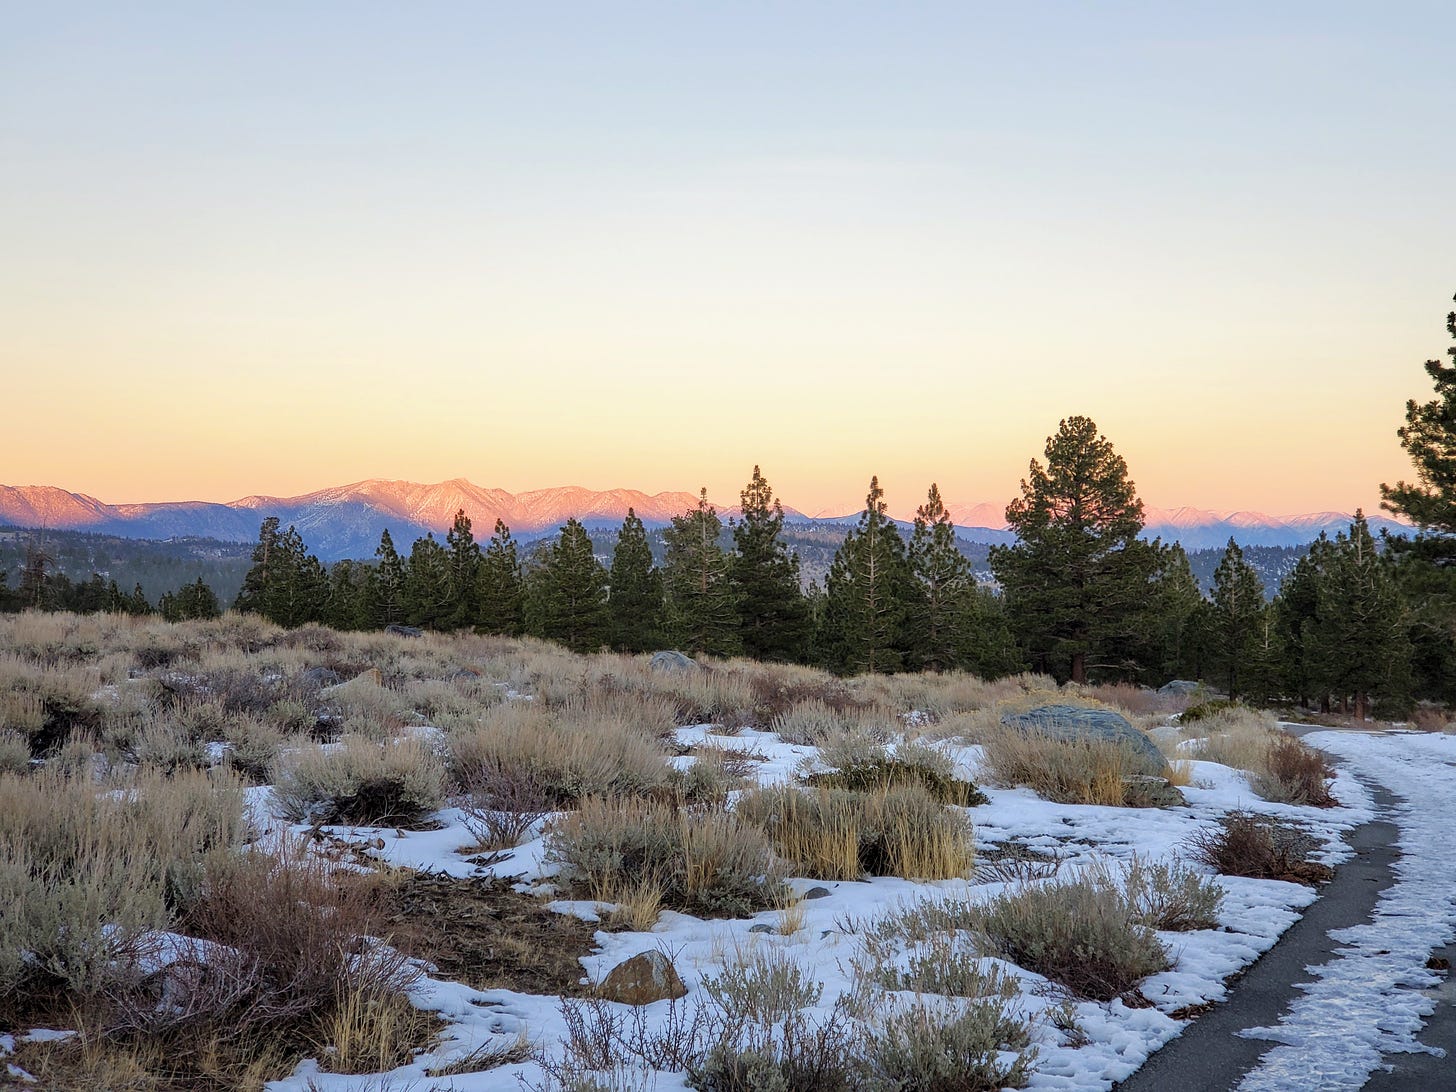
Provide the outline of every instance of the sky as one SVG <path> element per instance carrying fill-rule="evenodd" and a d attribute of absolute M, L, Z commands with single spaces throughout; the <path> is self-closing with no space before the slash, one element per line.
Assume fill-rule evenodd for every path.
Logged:
<path fill-rule="evenodd" d="M 697 491 L 731 502 L 756 463 L 786 502 L 803 510 L 858 507 L 876 473 L 895 509 L 914 505 L 933 479 L 949 501 L 1005 503 L 1063 416 L 1089 415 L 1123 456 L 1146 503 L 1286 513 L 1378 507 L 1378 485 L 1410 474 L 1396 435 L 1406 399 L 1432 397 L 1421 362 L 1443 354 L 1456 272 L 1456 145 L 1448 138 L 1456 95 L 1456 8 L 1448 3 L 942 4 L 26 4 L 0 2 L 0 482 L 55 485 L 115 502 L 289 495 L 372 477 L 435 481 L 458 477 L 514 491 L 563 485 Z"/>

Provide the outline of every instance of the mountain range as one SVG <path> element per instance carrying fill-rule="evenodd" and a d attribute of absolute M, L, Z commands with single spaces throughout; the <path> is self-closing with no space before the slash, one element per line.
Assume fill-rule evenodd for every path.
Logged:
<path fill-rule="evenodd" d="M 568 486 L 513 494 L 502 489 L 481 487 L 461 478 L 434 484 L 373 479 L 293 497 L 249 496 L 227 503 L 192 501 L 113 505 L 53 486 L 0 486 L 0 523 L 16 527 L 88 531 L 144 540 L 196 536 L 239 542 L 255 540 L 262 519 L 276 515 L 284 525 L 295 525 L 309 547 L 325 561 L 371 556 L 386 527 L 402 551 L 429 531 L 439 535 L 450 527 L 456 510 L 465 509 L 478 539 L 487 539 L 499 518 L 522 540 L 552 532 L 572 515 L 592 529 L 618 526 L 630 506 L 648 526 L 660 526 L 696 505 L 698 497 L 690 492 L 645 493 L 628 489 L 600 491 Z M 1350 514 L 1333 512 L 1277 517 L 1254 512 L 1145 508 L 1146 536 L 1181 542 L 1188 551 L 1222 546 L 1232 537 L 1242 545 L 1295 546 L 1348 528 Z M 964 539 L 1000 544 L 1014 540 L 1004 521 L 1004 504 L 948 504 L 947 508 Z M 789 520 L 829 524 L 852 523 L 859 513 L 834 509 L 806 513 L 785 507 Z M 1407 532 L 1409 527 L 1384 517 L 1370 516 L 1371 531 Z M 736 506 L 718 508 L 725 518 L 737 515 Z M 893 513 L 905 522 L 913 512 Z"/>

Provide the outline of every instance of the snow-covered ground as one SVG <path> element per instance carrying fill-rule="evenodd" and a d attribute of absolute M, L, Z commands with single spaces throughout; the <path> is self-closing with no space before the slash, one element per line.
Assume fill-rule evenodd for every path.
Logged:
<path fill-rule="evenodd" d="M 1023 789 L 985 789 L 989 802 L 969 810 L 979 850 L 1014 842 L 1063 857 L 1062 876 L 1101 861 L 1164 860 L 1178 856 L 1188 838 L 1234 809 L 1285 818 L 1309 830 L 1322 844 L 1318 859 L 1337 865 L 1349 852 L 1340 835 L 1374 816 L 1373 801 L 1354 773 L 1374 778 L 1412 801 L 1398 816 L 1408 857 L 1401 881 L 1382 903 L 1379 949 L 1372 936 L 1349 938 L 1361 957 L 1311 990 L 1308 1011 L 1296 1011 L 1276 1034 L 1293 1044 L 1307 1073 L 1309 1045 L 1328 1017 L 1338 1020 L 1339 1064 L 1352 1073 L 1392 1044 L 1409 1043 L 1419 1023 L 1419 999 L 1391 1004 L 1392 988 L 1424 981 L 1420 967 L 1430 946 L 1450 936 L 1452 869 L 1443 882 L 1434 861 L 1456 784 L 1456 767 L 1440 764 L 1439 753 L 1456 762 L 1456 742 L 1447 737 L 1321 735 L 1310 740 L 1350 759 L 1333 786 L 1344 807 L 1324 810 L 1263 802 L 1243 774 L 1220 765 L 1195 761 L 1184 808 L 1134 809 L 1052 804 Z M 1226 895 L 1216 929 L 1160 935 L 1172 953 L 1173 966 L 1141 986 L 1152 1007 L 1132 1008 L 1120 1001 L 1077 1003 L 1076 1018 L 1087 1038 L 1075 1041 L 1046 1020 L 1034 1022 L 1038 1054 L 1031 1089 L 1104 1090 L 1133 1072 L 1154 1051 L 1188 1025 L 1171 1013 L 1225 996 L 1225 979 L 1264 953 L 1316 895 L 1312 889 L 1291 883 L 1220 877 Z M 780 914 L 770 911 L 749 919 L 707 921 L 667 911 L 650 932 L 598 933 L 598 950 L 582 961 L 593 982 L 631 955 L 658 948 L 671 956 L 690 992 L 681 1004 L 694 1004 L 702 981 L 754 949 L 772 945 L 824 985 L 820 1006 L 826 1012 L 851 985 L 852 961 L 862 953 L 863 935 L 846 924 L 873 920 L 921 900 L 947 896 L 987 899 L 1006 889 L 1004 883 L 969 881 L 918 883 L 892 877 L 861 882 L 793 881 L 795 888 L 828 887 L 829 895 L 804 901 L 802 928 L 782 936 Z M 556 1050 L 567 1032 L 557 999 L 502 990 L 483 991 L 426 976 L 415 990 L 417 1005 L 440 1013 L 450 1025 L 438 1049 L 387 1075 L 363 1077 L 328 1074 L 306 1061 L 291 1078 L 267 1086 L 276 1092 L 339 1092 L 387 1087 L 484 1092 L 521 1088 L 520 1077 L 539 1082 L 541 1067 L 529 1061 L 474 1074 L 429 1078 L 426 1069 L 451 1063 L 487 1043 L 510 1044 L 521 1035 L 548 1052 Z M 394 864 L 452 873 L 523 876 L 525 885 L 551 883 L 540 837 L 515 848 L 507 859 L 481 870 L 455 852 L 473 841 L 455 813 L 446 811 L 443 829 L 427 832 L 335 831 L 381 847 L 371 852 Z M 816 749 L 786 744 L 772 733 L 748 731 L 736 736 L 712 735 L 711 743 L 759 756 L 758 779 L 764 783 L 785 782 Z M 1021 1009 L 1033 1018 L 1061 1000 L 1036 973 L 1002 965 L 1021 984 Z M 1278 1050 L 1253 1088 L 1306 1088 L 1307 1082 L 1290 1083 Z M 949 747 L 961 774 L 979 781 L 980 748 Z M 685 1089 L 681 1074 L 659 1074 L 645 1087 Z M 708 728 L 682 728 L 678 740 L 687 746 L 708 741 Z M 649 1027 L 667 1019 L 669 1004 L 663 1001 L 645 1009 Z M 556 908 L 593 919 L 593 905 L 562 902 Z M 1426 811 L 1424 802 L 1439 782 L 1446 804 Z M 1364 1037 L 1350 1032 L 1356 1022 L 1382 1029 Z M 253 801 L 263 815 L 267 790 L 259 790 Z"/>
<path fill-rule="evenodd" d="M 1381 894 L 1370 922 L 1331 934 L 1342 945 L 1333 961 L 1310 970 L 1315 977 L 1276 1026 L 1249 1030 L 1245 1035 L 1279 1042 L 1239 1087 L 1248 1092 L 1298 1092 L 1360 1088 L 1381 1063 L 1381 1054 L 1425 1049 L 1416 1040 L 1424 1020 L 1434 1009 L 1434 1000 L 1420 991 L 1441 981 L 1425 964 L 1431 950 L 1456 939 L 1456 874 L 1451 855 L 1452 816 L 1456 814 L 1456 736 L 1403 733 L 1373 734 L 1326 732 L 1305 736 L 1305 741 L 1345 760 L 1349 769 L 1384 786 L 1401 800 L 1389 818 L 1400 828 L 1395 883 Z"/>

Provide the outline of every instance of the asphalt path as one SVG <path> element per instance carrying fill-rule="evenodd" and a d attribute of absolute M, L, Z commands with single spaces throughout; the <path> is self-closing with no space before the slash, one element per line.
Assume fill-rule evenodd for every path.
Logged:
<path fill-rule="evenodd" d="M 1299 986 L 1315 979 L 1306 969 L 1339 958 L 1329 932 L 1371 921 L 1380 894 L 1395 882 L 1399 829 L 1394 823 L 1379 818 L 1356 829 L 1347 836 L 1354 853 L 1295 924 L 1232 986 L 1227 1000 L 1211 1009 L 1155 1054 L 1130 1078 L 1116 1086 L 1117 1092 L 1232 1092 L 1277 1043 L 1266 1039 L 1244 1038 L 1238 1033 L 1248 1028 L 1274 1027 L 1300 993 Z M 1436 1004 L 1419 1037 L 1419 1042 L 1443 1053 L 1387 1053 L 1361 1092 L 1456 1092 L 1456 978 L 1448 974 L 1429 992 Z M 1365 779 L 1380 814 L 1390 814 L 1398 799 L 1379 785 Z M 1456 961 L 1456 943 L 1430 954 L 1433 960 Z M 1330 729 L 1286 727 L 1295 735 Z"/>

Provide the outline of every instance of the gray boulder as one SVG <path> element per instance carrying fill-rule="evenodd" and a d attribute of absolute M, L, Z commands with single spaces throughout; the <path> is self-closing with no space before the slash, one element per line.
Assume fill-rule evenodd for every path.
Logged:
<path fill-rule="evenodd" d="M 663 650 L 653 653 L 650 662 L 650 666 L 653 670 L 667 672 L 682 672 L 694 670 L 699 666 L 695 661 L 681 652 L 672 650 Z"/>
<path fill-rule="evenodd" d="M 1172 680 L 1157 689 L 1157 693 L 1163 695 L 1185 696 L 1195 694 L 1200 688 L 1200 683 L 1187 680 Z"/>
<path fill-rule="evenodd" d="M 338 672 L 323 666 L 314 666 L 303 671 L 300 676 L 301 680 L 310 685 L 319 688 L 323 688 L 337 685 L 343 681 L 341 676 Z"/>
<path fill-rule="evenodd" d="M 671 960 L 660 951 L 652 950 L 630 958 L 612 969 L 598 988 L 598 996 L 607 1000 L 635 1006 L 650 1004 L 658 1000 L 680 998 L 688 992 Z"/>
<path fill-rule="evenodd" d="M 1154 776 L 1161 774 L 1165 765 L 1163 756 L 1150 738 L 1115 711 L 1066 705 L 1045 705 L 1020 713 L 1003 715 L 1002 723 L 1011 728 L 1065 740 L 1096 739 L 1125 744 L 1138 759 L 1138 772 Z"/>
<path fill-rule="evenodd" d="M 412 638 L 417 638 L 423 636 L 424 631 L 417 627 L 395 624 L 390 624 L 385 627 L 385 632 L 397 636 Z"/>

